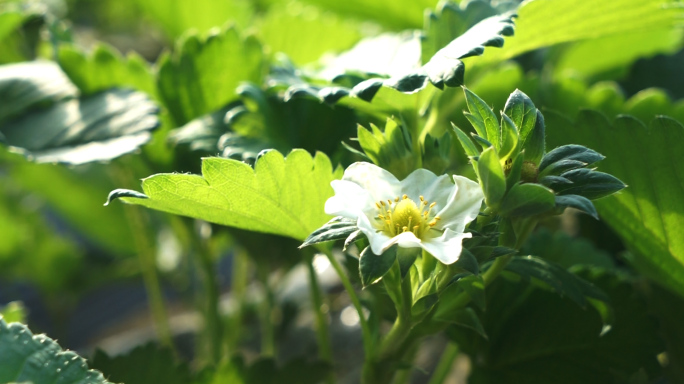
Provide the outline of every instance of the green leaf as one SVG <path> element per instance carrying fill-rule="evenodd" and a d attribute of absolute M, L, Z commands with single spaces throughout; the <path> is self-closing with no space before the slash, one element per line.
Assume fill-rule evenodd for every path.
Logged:
<path fill-rule="evenodd" d="M 484 101 L 471 91 L 464 87 L 464 91 L 468 108 L 470 112 L 470 115 L 466 115 L 473 125 L 479 136 L 485 139 L 494 145 L 498 151 L 501 147 L 501 136 L 500 129 L 497 118 L 492 110 Z"/>
<path fill-rule="evenodd" d="M 618 117 L 612 125 L 598 112 L 586 111 L 579 114 L 576 124 L 552 114 L 555 129 L 549 137 L 556 145 L 571 142 L 593 148 L 607 157 L 601 164 L 601 168 L 628 183 L 629 187 L 616 194 L 594 202 L 600 215 L 621 237 L 630 251 L 628 261 L 641 272 L 672 291 L 684 296 L 684 238 L 680 236 L 684 223 L 684 202 L 681 198 L 684 193 L 681 180 L 684 180 L 684 129 L 677 121 L 664 117 L 656 118 L 648 128 L 632 117 Z"/>
<path fill-rule="evenodd" d="M 580 195 L 592 200 L 607 196 L 624 189 L 627 186 L 620 180 L 613 175 L 584 168 L 567 171 L 560 175 L 573 183 L 561 188 L 557 188 L 556 191 L 563 195 L 572 194 Z"/>
<path fill-rule="evenodd" d="M 312 232 L 328 221 L 330 217 L 324 213 L 323 208 L 326 200 L 333 195 L 331 181 L 341 176 L 341 170 L 333 171 L 330 161 L 322 152 L 312 158 L 308 151 L 294 150 L 285 158 L 278 151 L 269 151 L 258 158 L 253 169 L 248 165 L 237 160 L 217 158 L 204 158 L 202 164 L 202 175 L 168 174 L 158 174 L 143 180 L 144 199 L 139 192 L 123 190 L 112 191 L 108 203 L 117 197 L 128 203 L 142 205 L 152 209 L 200 219 L 219 224 L 247 230 L 282 235 L 302 241 Z"/>
<path fill-rule="evenodd" d="M 301 248 L 311 245 L 324 242 L 345 239 L 351 236 L 354 233 L 359 231 L 355 220 L 347 220 L 340 218 L 336 218 L 313 232 L 308 236 L 300 247 Z"/>
<path fill-rule="evenodd" d="M 57 60 L 62 69 L 84 95 L 88 95 L 115 87 L 132 88 L 146 93 L 156 100 L 157 94 L 155 79 L 150 66 L 142 57 L 133 52 L 124 58 L 116 49 L 103 43 L 98 43 L 88 55 L 73 45 L 60 45 L 57 54 Z"/>
<path fill-rule="evenodd" d="M 555 196 L 556 207 L 564 208 L 569 207 L 577 209 L 588 214 L 597 220 L 599 219 L 596 209 L 591 201 L 587 198 L 583 196 L 577 195 L 564 195 L 560 196 Z"/>
<path fill-rule="evenodd" d="M 627 382 L 622 376 L 628 377 L 642 368 L 652 377 L 657 377 L 663 372 L 655 357 L 662 351 L 662 343 L 659 338 L 658 329 L 642 299 L 637 296 L 629 283 L 622 283 L 607 275 L 593 281 L 609 294 L 615 310 L 616 321 L 611 331 L 600 336 L 603 327 L 601 318 L 592 311 L 583 310 L 567 300 L 560 300 L 552 293 L 499 279 L 487 288 L 491 298 L 487 311 L 480 318 L 489 339 L 484 340 L 474 332 L 453 327 L 447 331 L 448 335 L 458 343 L 460 349 L 474 359 L 469 384 L 500 383 L 535 384 L 541 383 L 570 384 L 582 383 L 595 384 Z"/>
<path fill-rule="evenodd" d="M 257 35 L 264 44 L 270 48 L 272 52 L 283 52 L 297 64 L 302 65 L 316 61 L 324 54 L 339 52 L 350 48 L 362 38 L 359 26 L 348 20 L 344 20 L 334 14 L 321 12 L 320 10 L 310 7 L 297 6 L 300 4 L 275 4 L 269 8 L 266 14 L 255 23 L 257 28 Z"/>
<path fill-rule="evenodd" d="M 666 349 L 668 363 L 665 367 L 665 375 L 670 381 L 675 383 L 684 380 L 684 331 L 681 326 L 684 321 L 684 313 L 680 309 L 684 307 L 684 299 L 656 286 L 654 286 L 647 293 L 649 307 L 659 320 L 660 330 Z"/>
<path fill-rule="evenodd" d="M 539 184 L 527 184 L 516 184 L 509 190 L 502 202 L 499 210 L 502 216 L 509 217 L 520 217 L 533 216 L 547 212 L 555 208 L 555 197 L 553 191 Z"/>
<path fill-rule="evenodd" d="M 500 152 L 502 160 L 517 156 L 518 146 L 518 132 L 516 127 L 512 120 L 506 115 L 502 113 L 501 130 L 501 138 L 502 142 Z"/>
<path fill-rule="evenodd" d="M 20 115 L 33 107 L 41 107 L 48 106 L 56 102 L 78 96 L 78 91 L 55 63 L 42 61 L 30 62 L 4 65 L 0 66 L 0 99 L 4 101 L 0 105 L 0 124 L 4 123 L 11 118 Z"/>
<path fill-rule="evenodd" d="M 43 335 L 33 335 L 24 324 L 16 323 L 8 324 L 0 317 L 0 382 L 31 382 L 35 384 L 45 384 L 58 382 L 68 384 L 109 384 L 100 372 L 88 369 L 85 360 L 72 351 L 63 351 L 55 341 Z"/>
<path fill-rule="evenodd" d="M 587 302 L 585 296 L 606 302 L 610 299 L 604 293 L 576 275 L 569 272 L 555 264 L 533 256 L 516 256 L 506 265 L 506 270 L 513 272 L 527 279 L 533 277 L 543 282 L 552 288 L 561 296 L 566 296 L 584 308 Z"/>
<path fill-rule="evenodd" d="M 633 33 L 677 27 L 684 11 L 678 6 L 664 0 L 618 0 L 593 4 L 590 8 L 584 0 L 561 0 L 552 2 L 542 1 L 531 1 L 522 4 L 517 11 L 519 16 L 516 28 L 516 36 L 509 39 L 504 50 L 496 52 L 488 52 L 478 64 L 488 62 L 505 60 L 533 50 L 561 43 L 591 39 L 627 33 Z"/>
<path fill-rule="evenodd" d="M 7 144 L 20 150 L 37 162 L 56 162 L 70 164 L 82 164 L 95 161 L 106 161 L 133 151 L 150 140 L 152 131 L 160 125 L 157 117 L 158 109 L 143 93 L 124 90 L 112 90 L 80 99 L 58 103 L 49 108 L 24 115 L 2 126 L 0 133 L 5 136 Z"/>
<path fill-rule="evenodd" d="M 508 171 L 508 175 L 506 177 L 506 185 L 508 191 L 519 182 L 521 178 L 522 169 L 524 161 L 524 153 L 521 153 L 514 158 L 512 162 Z"/>
<path fill-rule="evenodd" d="M 497 209 L 503 198 L 506 191 L 506 183 L 503 169 L 500 163 L 495 147 L 491 147 L 484 150 L 480 156 L 477 165 L 479 177 L 479 181 L 485 196 L 485 203 L 490 207 Z"/>
<path fill-rule="evenodd" d="M 182 0 L 136 0 L 142 10 L 148 16 L 162 28 L 170 38 L 177 38 L 190 29 L 204 33 L 215 27 L 220 27 L 228 22 L 232 22 L 243 28 L 249 26 L 254 10 L 251 2 L 244 0 L 221 1 L 207 0 L 200 0 L 189 2 Z"/>
<path fill-rule="evenodd" d="M 485 288 L 484 281 L 481 275 L 471 275 L 459 279 L 455 284 L 469 295 L 474 304 L 482 310 L 486 310 L 486 303 Z"/>
<path fill-rule="evenodd" d="M 385 127 L 384 132 L 379 129 L 375 125 L 371 124 L 372 133 L 368 130 L 359 125 L 357 131 L 358 141 L 365 154 L 377 165 L 389 171 L 400 180 L 406 178 L 412 171 L 416 169 L 416 159 L 411 147 L 411 141 L 406 127 L 392 118 L 388 118 Z"/>
<path fill-rule="evenodd" d="M 190 381 L 190 372 L 186 365 L 177 365 L 172 352 L 168 349 L 163 349 L 154 344 L 150 343 L 145 345 L 137 347 L 124 355 L 110 357 L 100 350 L 96 350 L 91 364 L 92 368 L 102 372 L 109 380 L 117 383 L 134 384 L 147 384 L 153 382 L 173 384 L 184 384 Z"/>
<path fill-rule="evenodd" d="M 361 252 L 359 260 L 359 269 L 362 285 L 366 287 L 377 282 L 387 273 L 388 273 L 397 258 L 397 250 L 398 246 L 393 246 L 380 255 L 375 255 L 372 251 L 370 247 L 367 247 Z"/>
<path fill-rule="evenodd" d="M 22 302 L 18 301 L 14 301 L 8 303 L 0 308 L 0 319 L 4 319 L 5 322 L 9 323 L 18 322 L 25 323 L 27 315 L 26 310 Z"/>
<path fill-rule="evenodd" d="M 466 308 L 454 312 L 451 316 L 447 317 L 438 317 L 435 315 L 435 320 L 439 320 L 463 327 L 468 328 L 476 332 L 485 339 L 487 339 L 487 335 L 478 316 L 472 308 Z"/>
<path fill-rule="evenodd" d="M 605 157 L 599 153 L 593 150 L 580 145 L 570 144 L 555 148 L 544 156 L 539 166 L 540 175 L 544 175 L 548 174 L 555 175 L 562 173 L 564 171 L 576 168 L 572 166 L 582 163 L 585 165 L 593 164 L 604 159 Z M 554 166 L 552 170 L 547 171 L 546 168 Z M 555 165 L 560 162 L 566 162 L 559 166 Z"/>
<path fill-rule="evenodd" d="M 353 18 L 370 20 L 395 30 L 402 30 L 412 28 L 416 29 L 422 27 L 423 21 L 423 14 L 426 9 L 434 6 L 434 1 L 430 0 L 380 0 L 369 2 L 362 0 L 351 0 L 342 2 L 322 0 L 304 0 L 305 3 L 309 3 L 334 12 L 343 15 Z"/>
<path fill-rule="evenodd" d="M 523 254 L 532 254 L 559 265 L 566 269 L 579 266 L 590 266 L 610 270 L 615 269 L 615 264 L 610 254 L 602 250 L 596 248 L 591 242 L 584 238 L 578 237 L 572 237 L 561 231 L 553 232 L 545 228 L 541 228 L 532 234 L 521 250 Z"/>
<path fill-rule="evenodd" d="M 520 135 L 520 142 L 525 143 L 532 132 L 534 130 L 537 118 L 537 110 L 531 99 L 524 93 L 517 89 L 509 96 L 504 108 L 504 112 L 514 123 Z"/>
<path fill-rule="evenodd" d="M 228 28 L 202 39 L 195 34 L 188 35 L 178 43 L 179 49 L 174 55 L 166 55 L 159 60 L 158 86 L 160 97 L 177 125 L 182 125 L 197 117 L 216 111 L 230 102 L 238 98 L 235 91 L 239 83 L 247 81 L 259 84 L 264 74 L 264 57 L 260 43 L 253 37 L 242 38 L 234 28 Z"/>

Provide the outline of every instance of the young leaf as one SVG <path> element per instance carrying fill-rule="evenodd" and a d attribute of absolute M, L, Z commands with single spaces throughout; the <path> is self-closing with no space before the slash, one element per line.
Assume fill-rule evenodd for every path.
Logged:
<path fill-rule="evenodd" d="M 482 188 L 487 206 L 497 209 L 506 192 L 506 183 L 503 169 L 501 165 L 497 154 L 495 148 L 491 147 L 484 150 L 479 158 L 477 166 L 478 166 L 479 181 Z"/>
<path fill-rule="evenodd" d="M 544 172 L 546 174 L 559 174 L 563 171 L 573 169 L 570 165 L 580 164 L 589 165 L 595 163 L 604 159 L 606 157 L 591 149 L 575 144 L 561 146 L 554 149 L 545 155 L 539 165 L 539 169 L 540 173 Z M 554 170 L 547 170 L 547 167 L 554 167 Z M 562 165 L 555 165 L 563 161 Z"/>
<path fill-rule="evenodd" d="M 593 200 L 610 195 L 625 188 L 626 185 L 616 177 L 609 174 L 584 168 L 580 168 L 565 172 L 560 176 L 571 181 L 573 183 L 556 191 L 564 195 L 571 194 L 575 194 L 583 196 L 591 200 Z"/>
<path fill-rule="evenodd" d="M 16 323 L 8 324 L 0 317 L 0 382 L 6 383 L 15 382 L 31 382 L 35 384 L 63 383 L 68 384 L 110 384 L 99 371 L 89 370 L 85 360 L 73 352 L 64 350 L 53 340 L 43 335 L 33 335 L 24 324 Z"/>
<path fill-rule="evenodd" d="M 395 262 L 397 255 L 397 246 L 393 246 L 380 255 L 375 255 L 372 251 L 370 247 L 367 247 L 361 252 L 359 260 L 359 269 L 362 285 L 366 287 L 380 280 L 390 269 Z"/>
<path fill-rule="evenodd" d="M 501 147 L 501 137 L 500 128 L 496 116 L 490 107 L 478 96 L 466 88 L 464 87 L 464 91 L 468 108 L 472 117 L 467 116 L 475 128 L 479 135 L 494 145 L 498 151 Z"/>
<path fill-rule="evenodd" d="M 534 129 L 537 117 L 537 110 L 534 104 L 530 98 L 520 90 L 516 89 L 509 97 L 504 108 L 504 113 L 512 120 L 520 134 L 520 141 L 524 143 L 533 130 Z"/>
<path fill-rule="evenodd" d="M 500 214 L 507 217 L 534 216 L 552 210 L 555 206 L 555 197 L 553 192 L 540 184 L 516 184 L 509 190 L 502 202 L 500 208 Z"/>
<path fill-rule="evenodd" d="M 599 219 L 598 214 L 592 202 L 587 198 L 583 196 L 577 195 L 562 195 L 560 196 L 555 196 L 556 205 L 561 208 L 570 207 L 577 209 L 584 212 L 588 214 L 597 220 Z"/>
<path fill-rule="evenodd" d="M 7 144 L 18 148 L 37 162 L 56 162 L 76 165 L 96 161 L 106 161 L 133 151 L 150 140 L 152 131 L 160 125 L 157 115 L 160 110 L 143 93 L 124 90 L 111 90 L 83 98 L 59 103 L 49 108 L 30 113 L 2 125 L 0 132 L 5 136 Z"/>
<path fill-rule="evenodd" d="M 521 147 L 525 152 L 525 160 L 533 163 L 536 165 L 540 163 L 545 152 L 545 138 L 546 138 L 544 117 L 539 110 L 536 111 L 537 115 L 534 127 L 530 134 L 526 136 Z"/>
<path fill-rule="evenodd" d="M 518 144 L 518 140 L 519 138 L 517 129 L 514 123 L 508 116 L 501 112 L 502 119 L 501 124 L 501 140 L 502 142 L 500 152 L 500 157 L 502 160 L 517 156 Z"/>
<path fill-rule="evenodd" d="M 480 152 L 469 137 L 458 127 L 452 123 L 452 127 L 467 156 L 472 157 L 479 156 Z"/>
<path fill-rule="evenodd" d="M 356 221 L 342 219 L 338 221 L 333 220 L 311 233 L 305 240 L 300 247 L 301 248 L 318 243 L 343 239 L 346 239 L 359 230 L 356 225 Z"/>
<path fill-rule="evenodd" d="M 329 158 L 322 153 L 317 153 L 314 159 L 304 150 L 294 150 L 285 158 L 278 151 L 269 151 L 258 158 L 253 169 L 248 165 L 237 160 L 217 158 L 204 158 L 202 165 L 203 175 L 167 174 L 158 174 L 143 180 L 144 199 L 138 191 L 113 191 L 108 202 L 118 197 L 127 203 L 142 205 L 152 209 L 196 218 L 223 225 L 254 231 L 286 236 L 302 241 L 330 218 L 322 211 L 326 200 L 334 194 L 329 182 L 341 176 L 341 171 L 333 172 Z"/>

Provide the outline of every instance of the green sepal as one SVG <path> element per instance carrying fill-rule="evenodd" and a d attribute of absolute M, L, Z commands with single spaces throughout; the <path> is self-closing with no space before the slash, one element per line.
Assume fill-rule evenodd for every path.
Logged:
<path fill-rule="evenodd" d="M 364 288 L 379 281 L 391 268 L 396 259 L 397 251 L 398 246 L 395 245 L 388 249 L 380 255 L 375 255 L 372 251 L 370 247 L 367 247 L 361 252 L 359 260 L 359 271 L 362 284 Z"/>
<path fill-rule="evenodd" d="M 408 273 L 410 269 L 414 264 L 419 255 L 421 254 L 422 250 L 421 248 L 403 248 L 399 247 L 397 250 L 397 256 L 396 256 L 399 267 L 401 279 L 403 279 Z"/>
<path fill-rule="evenodd" d="M 515 125 L 519 133 L 520 141 L 524 144 L 535 127 L 537 118 L 537 110 L 531 99 L 524 93 L 517 89 L 509 96 L 504 108 L 504 112 L 512 121 Z"/>
<path fill-rule="evenodd" d="M 541 185 L 540 184 L 515 184 L 506 195 L 500 206 L 500 215 L 507 217 L 526 217 L 533 216 L 547 212 L 555 208 L 555 196 L 553 191 Z"/>
<path fill-rule="evenodd" d="M 415 322 L 422 319 L 432 308 L 438 302 L 439 298 L 437 294 L 437 283 L 434 273 L 422 283 L 413 295 L 413 303 L 411 309 L 411 315 Z"/>
<path fill-rule="evenodd" d="M 467 249 L 463 247 L 461 254 L 456 262 L 450 265 L 449 264 L 449 268 L 459 268 L 463 270 L 467 271 L 473 274 L 479 274 L 479 266 L 478 259 Z"/>
<path fill-rule="evenodd" d="M 345 240 L 343 247 L 343 251 L 347 251 L 345 250 L 353 243 L 364 237 L 365 235 L 361 230 L 357 230 L 349 234 L 349 235 Z"/>
<path fill-rule="evenodd" d="M 537 115 L 534 128 L 530 134 L 522 141 L 522 146 L 521 148 L 525 150 L 525 160 L 533 163 L 537 166 L 541 161 L 545 152 L 545 125 L 544 118 L 540 111 L 537 110 Z"/>
<path fill-rule="evenodd" d="M 594 205 L 589 199 L 583 196 L 577 195 L 563 195 L 555 197 L 556 206 L 564 210 L 567 207 L 571 207 L 579 210 L 588 214 L 597 220 L 599 219 L 598 214 Z"/>
<path fill-rule="evenodd" d="M 558 190 L 559 194 L 566 195 L 571 194 L 580 195 L 592 200 L 598 199 L 612 194 L 625 188 L 626 186 L 623 182 L 614 176 L 606 173 L 600 172 L 585 168 L 580 168 L 563 173 L 561 176 L 571 181 L 573 184 Z"/>
<path fill-rule="evenodd" d="M 479 182 L 483 190 L 487 206 L 497 210 L 506 192 L 506 183 L 503 169 L 500 163 L 495 147 L 489 147 L 482 152 L 477 163 L 479 178 Z"/>
<path fill-rule="evenodd" d="M 336 240 L 347 239 L 349 236 L 358 231 L 356 220 L 341 218 L 343 217 L 336 217 L 318 229 L 311 233 L 299 247 L 300 249 L 310 245 Z"/>
<path fill-rule="evenodd" d="M 497 149 L 497 150 L 501 148 L 501 140 L 500 129 L 496 115 L 488 105 L 478 96 L 463 86 L 466 99 L 467 106 L 470 112 L 470 117 L 466 113 L 466 116 L 480 136 L 492 143 Z"/>
<path fill-rule="evenodd" d="M 458 140 L 463 148 L 466 155 L 470 157 L 474 157 L 479 156 L 480 152 L 472 141 L 466 133 L 465 133 L 458 127 L 455 124 L 451 123 L 453 129 L 456 134 Z"/>

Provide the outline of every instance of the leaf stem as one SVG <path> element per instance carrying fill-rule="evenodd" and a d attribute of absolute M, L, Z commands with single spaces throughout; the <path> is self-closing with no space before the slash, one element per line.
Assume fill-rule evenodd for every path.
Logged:
<path fill-rule="evenodd" d="M 333 363 L 333 356 L 328 324 L 326 314 L 322 312 L 323 303 L 322 292 L 318 280 L 316 272 L 313 265 L 313 259 L 310 254 L 312 252 L 307 252 L 309 254 L 305 263 L 309 273 L 309 281 L 312 310 L 314 311 L 316 319 L 316 332 L 319 351 L 319 355 L 322 360 L 331 364 Z M 334 383 L 334 377 L 331 372 L 326 381 L 330 384 Z"/>
<path fill-rule="evenodd" d="M 275 330 L 272 322 L 273 296 L 268 280 L 269 272 L 267 267 L 263 266 L 257 265 L 257 272 L 258 278 L 262 285 L 264 290 L 264 296 L 260 308 L 261 338 L 261 355 L 265 357 L 273 357 L 275 354 Z"/>
<path fill-rule="evenodd" d="M 438 364 L 428 383 L 429 384 L 440 384 L 444 383 L 447 377 L 451 371 L 453 366 L 454 361 L 458 355 L 459 349 L 457 344 L 449 342 L 442 353 L 442 355 Z"/>

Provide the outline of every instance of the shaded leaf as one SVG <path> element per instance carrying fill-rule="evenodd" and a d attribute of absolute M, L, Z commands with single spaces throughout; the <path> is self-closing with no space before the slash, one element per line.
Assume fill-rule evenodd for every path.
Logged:
<path fill-rule="evenodd" d="M 143 190 L 146 198 L 132 194 L 120 198 L 127 203 L 142 205 L 149 208 L 205 220 L 214 223 L 254 231 L 286 236 L 302 241 L 312 232 L 329 220 L 323 209 L 325 201 L 334 194 L 329 182 L 341 176 L 341 170 L 333 172 L 330 160 L 321 152 L 312 158 L 308 151 L 294 150 L 285 158 L 278 151 L 267 151 L 256 160 L 254 170 L 248 165 L 237 160 L 217 158 L 204 158 L 202 164 L 202 175 L 158 174 L 143 180 Z M 110 196 L 109 203 L 116 196 Z M 117 191 L 118 196 L 123 192 Z"/>
<path fill-rule="evenodd" d="M 583 196 L 575 195 L 562 195 L 560 196 L 555 196 L 555 201 L 557 206 L 562 208 L 569 207 L 577 209 L 588 214 L 597 220 L 599 219 L 598 214 L 592 202 L 587 198 Z"/>
<path fill-rule="evenodd" d="M 561 188 L 557 187 L 556 191 L 563 195 L 572 194 L 580 195 L 592 200 L 610 195 L 627 187 L 623 182 L 614 176 L 606 173 L 583 168 L 568 171 L 561 174 L 561 177 L 571 181 L 572 183 Z"/>
<path fill-rule="evenodd" d="M 340 219 L 338 220 L 333 220 L 310 234 L 304 241 L 300 248 L 323 242 L 346 239 L 356 232 L 358 232 L 355 220 Z"/>
<path fill-rule="evenodd" d="M 64 350 L 53 340 L 43 335 L 33 335 L 24 324 L 16 323 L 8 324 L 0 317 L 0 382 L 31 382 L 35 384 L 46 384 L 58 382 L 68 384 L 109 384 L 100 372 L 93 370 L 89 370 L 85 360 L 73 352 Z"/>
<path fill-rule="evenodd" d="M 145 384 L 153 382 L 161 382 L 171 384 L 184 384 L 190 381 L 190 372 L 188 366 L 177 364 L 172 352 L 168 349 L 164 349 L 154 344 L 150 343 L 145 345 L 137 347 L 124 355 L 120 355 L 112 357 L 100 350 L 96 351 L 92 359 L 91 367 L 98 370 L 112 382 L 130 384 Z"/>
<path fill-rule="evenodd" d="M 143 93 L 121 90 L 113 90 L 76 100 L 65 101 L 43 110 L 22 116 L 2 126 L 0 132 L 5 136 L 7 144 L 20 150 L 37 162 L 55 162 L 71 164 L 81 164 L 89 162 L 109 160 L 133 151 L 150 140 L 152 130 L 160 125 L 157 117 L 158 109 Z"/>
<path fill-rule="evenodd" d="M 500 210 L 501 215 L 509 217 L 532 216 L 544 213 L 552 210 L 555 206 L 555 197 L 553 191 L 539 184 L 515 184 L 508 192 L 501 203 Z"/>

